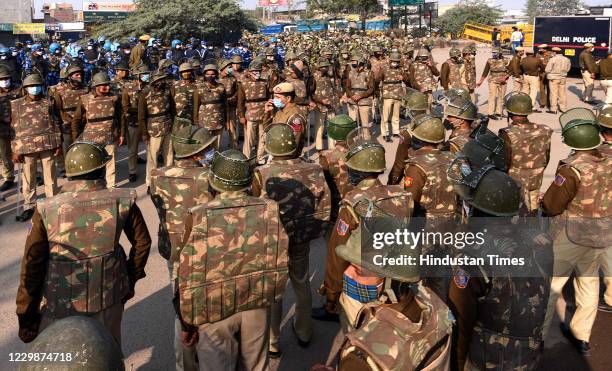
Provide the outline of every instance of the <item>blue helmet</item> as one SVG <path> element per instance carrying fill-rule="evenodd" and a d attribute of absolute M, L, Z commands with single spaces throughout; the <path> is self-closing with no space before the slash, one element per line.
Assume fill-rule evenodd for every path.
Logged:
<path fill-rule="evenodd" d="M 275 43 L 279 41 L 278 40 L 276 37 L 272 37 L 270 40 L 271 43 Z"/>
<path fill-rule="evenodd" d="M 137 38 L 132 36 L 132 37 L 129 38 L 130 43 L 134 43 L 137 42 L 138 39 Z"/>
<path fill-rule="evenodd" d="M 32 41 L 31 40 L 27 40 L 26 43 L 26 45 L 32 45 Z"/>
<path fill-rule="evenodd" d="M 107 40 L 104 42 L 103 49 L 107 52 L 111 51 L 112 46 L 112 42 L 111 44 L 110 40 Z"/>
<path fill-rule="evenodd" d="M 39 44 L 35 44 L 31 45 L 31 51 L 39 51 L 37 50 L 41 49 L 41 45 Z"/>
<path fill-rule="evenodd" d="M 1 47 L 0 50 L 0 55 L 4 56 L 9 54 L 10 53 L 10 49 L 6 47 Z"/>
<path fill-rule="evenodd" d="M 180 40 L 176 39 L 171 42 L 172 49 L 173 48 L 174 48 L 178 45 L 182 45 L 182 42 Z"/>
<path fill-rule="evenodd" d="M 205 40 L 201 40 L 200 44 L 202 44 L 200 45 L 204 47 L 207 46 L 207 42 Z"/>
<path fill-rule="evenodd" d="M 106 40 L 105 36 L 101 35 L 100 37 L 99 35 L 98 42 L 99 43 L 104 43 Z"/>
<path fill-rule="evenodd" d="M 50 44 L 49 49 L 50 53 L 54 54 L 59 51 L 60 53 L 61 51 L 61 45 L 58 43 L 54 42 Z"/>

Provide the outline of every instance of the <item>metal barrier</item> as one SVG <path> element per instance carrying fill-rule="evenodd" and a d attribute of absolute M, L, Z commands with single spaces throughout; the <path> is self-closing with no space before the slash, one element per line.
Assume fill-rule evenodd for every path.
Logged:
<path fill-rule="evenodd" d="M 503 43 L 510 40 L 513 25 L 509 25 L 493 26 L 469 23 L 465 23 L 462 34 L 462 38 L 484 43 L 492 43 L 492 36 L 493 28 L 496 27 L 500 29 L 501 35 L 501 42 Z M 518 26 L 523 32 L 525 36 L 524 45 L 526 47 L 531 47 L 533 44 L 533 25 L 522 25 Z"/>

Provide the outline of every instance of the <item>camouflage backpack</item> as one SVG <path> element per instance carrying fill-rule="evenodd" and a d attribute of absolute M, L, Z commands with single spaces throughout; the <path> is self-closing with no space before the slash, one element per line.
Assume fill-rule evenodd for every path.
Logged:
<path fill-rule="evenodd" d="M 227 192 L 220 194 L 212 201 L 189 210 L 187 222 L 186 243 L 181 252 L 178 273 L 178 284 L 180 303 L 180 309 L 183 321 L 194 326 L 220 321 L 242 311 L 268 307 L 282 298 L 288 277 L 288 239 L 280 221 L 278 206 L 275 201 L 252 197 L 240 192 Z"/>

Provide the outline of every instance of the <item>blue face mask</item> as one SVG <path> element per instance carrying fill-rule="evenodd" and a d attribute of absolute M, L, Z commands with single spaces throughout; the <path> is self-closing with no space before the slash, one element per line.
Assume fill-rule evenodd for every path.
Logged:
<path fill-rule="evenodd" d="M 40 86 L 30 86 L 32 87 L 27 87 L 26 89 L 28 93 L 28 94 L 36 96 L 42 93 L 42 87 Z"/>
<path fill-rule="evenodd" d="M 233 71 L 233 70 L 231 67 L 226 70 L 226 71 L 228 75 L 232 75 Z"/>
<path fill-rule="evenodd" d="M 143 82 L 149 82 L 150 80 L 150 75 L 148 74 L 144 74 L 140 75 L 140 80 Z"/>
<path fill-rule="evenodd" d="M 215 156 L 215 149 L 213 148 L 211 148 L 204 153 L 204 157 L 197 161 L 203 166 L 207 166 L 212 163 L 213 160 Z"/>
<path fill-rule="evenodd" d="M 278 98 L 274 98 L 273 100 L 273 104 L 275 107 L 280 109 L 281 108 L 285 107 L 285 104 L 281 102 L 282 101 Z"/>

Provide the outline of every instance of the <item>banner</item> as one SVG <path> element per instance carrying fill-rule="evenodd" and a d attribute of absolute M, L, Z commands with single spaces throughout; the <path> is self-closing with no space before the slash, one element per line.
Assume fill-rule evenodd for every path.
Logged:
<path fill-rule="evenodd" d="M 83 2 L 83 6 L 82 10 L 85 12 L 89 11 L 102 12 L 130 12 L 136 10 L 136 4 L 128 1 L 124 2 L 117 2 L 95 1 L 87 1 Z"/>
<path fill-rule="evenodd" d="M 288 5 L 288 1 L 286 0 L 259 0 L 258 5 L 260 7 L 279 6 L 286 6 Z"/>
<path fill-rule="evenodd" d="M 127 18 L 130 12 L 120 12 L 98 11 L 83 11 L 83 21 L 86 23 L 91 23 L 110 22 L 120 20 Z"/>
<path fill-rule="evenodd" d="M 45 34 L 45 23 L 17 23 L 13 25 L 13 34 L 29 34 L 31 35 L 36 34 Z"/>

